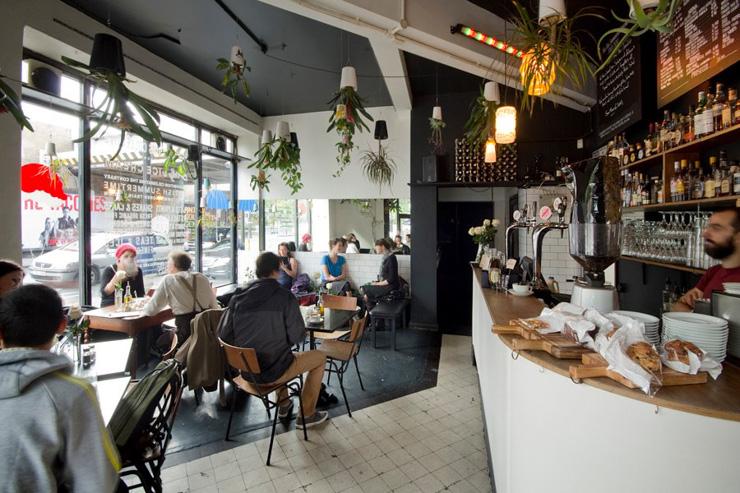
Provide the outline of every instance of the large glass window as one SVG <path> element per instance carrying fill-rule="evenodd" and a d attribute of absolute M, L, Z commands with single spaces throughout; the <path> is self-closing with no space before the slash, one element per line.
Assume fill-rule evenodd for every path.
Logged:
<path fill-rule="evenodd" d="M 202 247 L 202 272 L 212 280 L 215 286 L 225 285 L 233 282 L 232 255 L 232 241 L 231 234 L 234 218 L 232 214 L 231 203 L 231 184 L 232 162 L 204 153 L 202 157 L 203 169 L 203 180 L 201 205 Z"/>
<path fill-rule="evenodd" d="M 78 145 L 71 142 L 79 136 L 81 123 L 78 117 L 24 101 L 23 110 L 36 132 L 22 131 L 22 159 L 21 224 L 23 265 L 27 274 L 25 283 L 43 283 L 57 288 L 66 304 L 79 303 L 79 268 L 77 222 L 81 206 L 78 191 Z M 50 151 L 55 151 L 57 155 L 49 155 Z"/>
<path fill-rule="evenodd" d="M 100 279 L 105 269 L 115 264 L 115 249 L 122 243 L 132 243 L 138 248 L 137 261 L 144 274 L 146 290 L 155 287 L 165 274 L 167 254 L 174 249 L 184 249 L 194 254 L 194 186 L 195 170 L 192 164 L 186 161 L 187 153 L 185 149 L 172 147 L 177 155 L 173 162 L 182 163 L 180 175 L 176 170 L 179 166 L 168 166 L 168 172 L 163 171 L 168 146 L 158 147 L 128 133 L 119 155 L 114 161 L 110 160 L 119 145 L 120 132 L 110 127 L 102 136 L 91 141 L 91 250 L 92 254 L 91 273 L 93 284 L 93 303 L 98 306 L 101 295 Z M 135 293 L 140 297 L 146 293 Z"/>
<path fill-rule="evenodd" d="M 276 199 L 272 200 L 265 200 L 265 249 L 271 251 L 276 251 L 279 244 L 283 242 L 296 242 L 296 200 L 289 200 Z"/>
<path fill-rule="evenodd" d="M 238 166 L 238 197 L 237 220 L 237 234 L 238 282 L 243 283 L 253 278 L 256 258 L 259 254 L 259 192 L 251 188 L 250 182 L 252 171 L 247 168 L 245 163 Z"/>
<path fill-rule="evenodd" d="M 411 222 L 410 199 L 390 199 L 385 201 L 388 209 L 389 223 L 389 235 L 391 239 L 398 235 L 402 236 L 402 241 L 406 242 L 406 234 L 411 235 Z"/>
<path fill-rule="evenodd" d="M 298 233 L 298 239 L 297 243 L 300 245 L 303 241 L 304 235 L 312 235 L 312 200 L 298 200 L 297 203 Z"/>

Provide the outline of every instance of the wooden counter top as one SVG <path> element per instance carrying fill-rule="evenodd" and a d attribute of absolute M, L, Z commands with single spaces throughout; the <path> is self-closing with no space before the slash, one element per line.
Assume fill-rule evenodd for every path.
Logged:
<path fill-rule="evenodd" d="M 584 384 L 609 392 L 645 402 L 658 406 L 721 419 L 740 421 L 740 368 L 724 361 L 722 375 L 716 380 L 709 379 L 707 384 L 662 387 L 653 398 L 648 396 L 641 391 L 627 388 L 618 383 L 606 378 L 584 379 Z M 533 297 L 517 297 L 507 293 L 496 292 L 489 289 L 481 289 L 494 325 L 508 324 L 512 318 L 526 318 L 538 316 L 545 304 Z M 557 359 L 542 351 L 521 351 L 520 356 L 542 367 L 559 374 L 569 379 L 569 367 L 579 361 Z M 512 349 L 512 340 L 519 336 L 497 335 L 508 348 Z M 480 285 L 481 270 L 474 266 L 473 271 Z"/>

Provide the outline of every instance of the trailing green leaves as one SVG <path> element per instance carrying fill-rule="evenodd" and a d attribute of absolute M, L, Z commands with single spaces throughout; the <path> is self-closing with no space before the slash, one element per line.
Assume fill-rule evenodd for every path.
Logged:
<path fill-rule="evenodd" d="M 218 58 L 216 68 L 224 72 L 223 78 L 221 84 L 224 91 L 230 93 L 235 104 L 238 102 L 237 95 L 240 89 L 245 97 L 250 96 L 250 88 L 245 76 L 245 71 L 251 71 L 251 67 L 231 62 L 225 58 Z"/>
<path fill-rule="evenodd" d="M 464 128 L 464 136 L 469 145 L 479 147 L 483 145 L 490 135 L 493 135 L 495 124 L 495 112 L 498 106 L 498 102 L 485 100 L 484 94 L 484 89 L 481 85 L 480 94 L 472 103 L 469 117 Z"/>
<path fill-rule="evenodd" d="M 172 147 L 168 147 L 164 155 L 163 170 L 165 174 L 169 174 L 170 170 L 174 171 L 183 178 L 187 179 L 188 178 L 194 179 L 198 178 L 192 174 L 190 164 L 187 160 L 178 154 Z"/>
<path fill-rule="evenodd" d="M 8 111 L 20 126 L 33 132 L 34 130 L 32 126 L 22 110 L 21 101 L 16 92 L 3 80 L 3 76 L 0 76 L 0 113 Z"/>
<path fill-rule="evenodd" d="M 445 121 L 431 117 L 429 117 L 429 124 L 431 132 L 430 138 L 427 140 L 432 146 L 435 153 L 441 152 L 443 145 L 442 131 L 446 126 Z"/>
<path fill-rule="evenodd" d="M 300 162 L 300 148 L 287 139 L 275 137 L 272 141 L 264 142 L 255 154 L 256 159 L 247 167 L 256 169 L 262 172 L 251 177 L 251 188 L 268 189 L 269 177 L 267 172 L 271 170 L 280 173 L 281 179 L 291 190 L 292 195 L 296 193 L 303 187 L 301 180 L 302 176 Z"/>
<path fill-rule="evenodd" d="M 327 133 L 335 129 L 341 140 L 336 144 L 338 169 L 333 176 L 338 177 L 350 163 L 351 153 L 355 146 L 353 142 L 354 135 L 357 130 L 361 132 L 370 130 L 364 119 L 373 121 L 373 117 L 364 109 L 364 101 L 352 87 L 345 87 L 340 89 L 328 103 L 332 108 Z"/>
<path fill-rule="evenodd" d="M 377 153 L 371 150 L 363 152 L 361 161 L 364 174 L 371 183 L 377 184 L 381 189 L 384 184 L 391 188 L 396 167 L 394 160 L 388 156 L 387 150 L 379 141 Z"/>
<path fill-rule="evenodd" d="M 118 148 L 109 160 L 115 160 L 119 154 L 125 139 L 126 133 L 134 134 L 149 142 L 155 142 L 161 145 L 162 137 L 159 127 L 160 116 L 152 105 L 126 87 L 125 83 L 130 81 L 109 70 L 94 69 L 83 63 L 63 56 L 62 61 L 72 67 L 85 70 L 89 72 L 88 78 L 98 87 L 102 87 L 106 92 L 105 99 L 88 115 L 96 121 L 92 127 L 74 142 L 88 141 L 97 135 L 107 127 L 113 127 L 119 129 L 121 134 Z M 136 120 L 137 115 L 145 123 L 141 124 Z"/>

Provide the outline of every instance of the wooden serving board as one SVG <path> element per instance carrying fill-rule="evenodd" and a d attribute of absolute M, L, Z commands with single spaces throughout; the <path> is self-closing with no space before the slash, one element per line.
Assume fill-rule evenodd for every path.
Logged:
<path fill-rule="evenodd" d="M 530 340 L 535 339 L 540 339 L 541 335 L 534 330 L 527 329 L 519 325 L 515 325 L 493 325 L 493 333 L 501 335 L 517 335 L 524 339 Z"/>
<path fill-rule="evenodd" d="M 554 333 L 552 334 L 538 334 L 539 339 L 533 339 L 529 340 L 521 339 L 515 339 L 512 341 L 513 349 L 518 351 L 523 350 L 535 350 L 544 351 L 556 358 L 561 359 L 582 359 L 583 354 L 595 354 L 589 348 L 584 347 L 560 333 Z"/>
<path fill-rule="evenodd" d="M 608 369 L 608 362 L 599 354 L 592 352 L 582 355 L 582 365 L 574 365 L 570 366 L 569 371 L 570 375 L 573 380 L 581 380 L 587 378 L 595 378 L 604 377 L 612 379 L 629 388 L 638 388 L 635 384 L 617 372 Z M 663 386 L 671 386 L 695 384 L 707 383 L 707 372 L 702 372 L 692 375 L 679 372 L 664 366 L 660 378 Z"/>

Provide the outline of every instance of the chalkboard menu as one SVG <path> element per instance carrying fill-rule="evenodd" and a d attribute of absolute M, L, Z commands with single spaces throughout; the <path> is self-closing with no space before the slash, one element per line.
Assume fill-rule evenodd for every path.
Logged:
<path fill-rule="evenodd" d="M 673 32 L 659 35 L 658 46 L 658 107 L 663 106 L 730 66 L 740 59 L 740 0 L 684 0 L 676 11 Z"/>
<path fill-rule="evenodd" d="M 642 118 L 641 104 L 640 45 L 636 39 L 631 39 L 624 44 L 606 68 L 600 72 L 597 79 L 598 117 L 598 131 L 599 141 L 607 138 L 635 123 Z M 606 47 L 608 51 L 616 44 L 617 38 L 613 37 Z"/>

